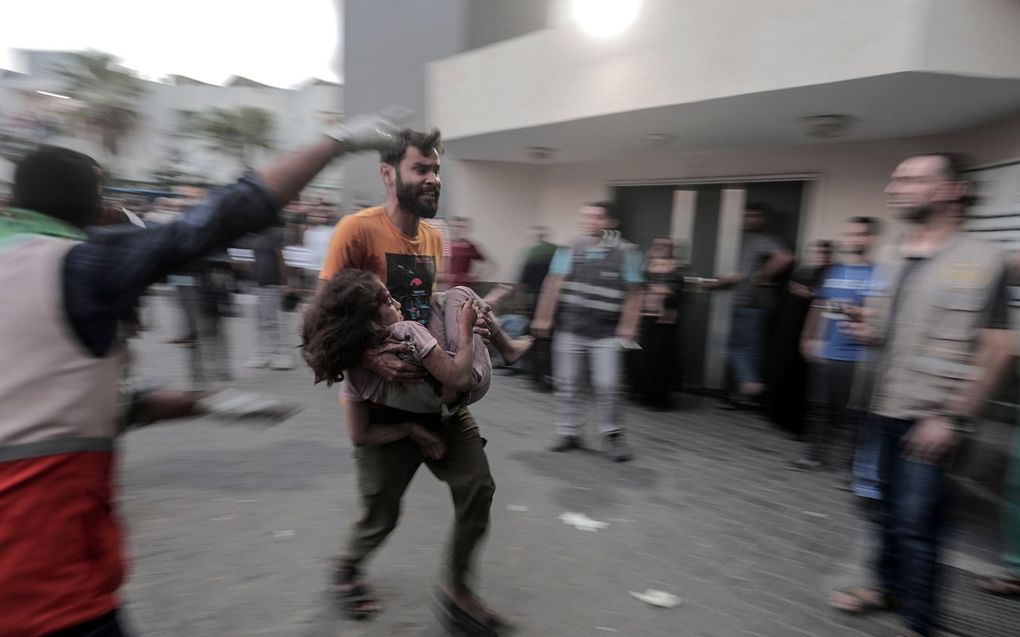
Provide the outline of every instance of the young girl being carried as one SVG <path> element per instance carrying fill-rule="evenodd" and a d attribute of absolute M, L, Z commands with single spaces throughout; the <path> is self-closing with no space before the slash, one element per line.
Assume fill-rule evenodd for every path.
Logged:
<path fill-rule="evenodd" d="M 324 381 L 329 385 L 343 380 L 342 392 L 347 406 L 347 428 L 353 444 L 357 446 L 384 444 L 409 436 L 421 446 L 426 457 L 438 460 L 444 453 L 442 442 L 422 424 L 409 422 L 379 427 L 369 427 L 369 404 L 382 405 L 407 412 L 437 416 L 445 406 L 453 409 L 476 402 L 483 397 L 489 388 L 492 366 L 485 343 L 473 331 L 478 316 L 482 316 L 492 335 L 492 343 L 507 365 L 515 364 L 527 351 L 533 342 L 530 337 L 511 339 L 500 327 L 492 312 L 472 289 L 460 286 L 450 289 L 444 297 L 437 295 L 427 328 L 416 322 L 402 320 L 399 304 L 376 275 L 366 271 L 347 269 L 334 276 L 316 296 L 304 318 L 302 332 L 304 357 L 314 373 L 316 383 Z M 425 380 L 405 383 L 388 382 L 360 365 L 365 351 L 393 342 L 407 344 L 403 358 L 422 364 L 428 375 Z"/>

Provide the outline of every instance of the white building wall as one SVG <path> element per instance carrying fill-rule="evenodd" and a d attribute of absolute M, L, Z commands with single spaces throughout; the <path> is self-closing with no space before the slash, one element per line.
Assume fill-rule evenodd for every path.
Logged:
<path fill-rule="evenodd" d="M 469 217 L 473 220 L 473 236 L 497 266 L 496 278 L 500 280 L 515 280 L 520 268 L 520 252 L 525 246 L 528 226 L 542 223 L 539 202 L 542 166 L 496 162 L 456 162 L 456 168 L 450 171 L 444 166 L 444 197 L 449 193 L 453 193 L 453 215 Z M 447 190 L 446 184 L 455 180 L 457 189 Z"/>
<path fill-rule="evenodd" d="M 1006 78 L 1020 77 L 1020 3 L 1011 0 L 643 0 L 637 20 L 625 32 L 604 40 L 583 34 L 570 20 L 552 19 L 553 27 L 488 47 L 452 56 L 429 65 L 428 117 L 452 139 L 651 108 L 912 71 Z"/>
<path fill-rule="evenodd" d="M 552 227 L 554 242 L 567 242 L 574 234 L 576 211 L 583 202 L 609 197 L 614 183 L 689 181 L 812 173 L 816 180 L 815 187 L 810 190 L 801 235 L 801 246 L 817 238 L 836 238 L 843 219 L 852 215 L 886 216 L 883 190 L 896 163 L 911 153 L 939 150 L 957 150 L 970 154 L 979 164 L 1020 158 L 1020 114 L 999 123 L 946 136 L 760 150 L 649 156 L 642 159 L 541 166 L 471 161 L 457 162 L 455 195 L 448 203 L 451 213 L 475 218 L 475 237 L 495 256 L 500 266 L 495 278 L 511 281 L 517 274 L 519 255 L 527 243 L 525 229 L 534 222 Z"/>
<path fill-rule="evenodd" d="M 954 133 L 944 138 L 946 148 L 967 154 L 980 164 L 987 164 L 1020 159 L 1020 112 L 995 124 L 972 128 Z"/>

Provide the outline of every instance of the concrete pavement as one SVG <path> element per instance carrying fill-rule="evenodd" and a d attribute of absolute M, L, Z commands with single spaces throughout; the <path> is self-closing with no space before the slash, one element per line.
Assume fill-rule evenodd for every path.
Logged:
<path fill-rule="evenodd" d="M 784 465 L 797 453 L 792 443 L 755 416 L 718 411 L 695 399 L 684 410 L 664 415 L 628 407 L 627 420 L 636 457 L 630 464 L 613 464 L 595 451 L 549 454 L 554 401 L 515 378 L 497 377 L 487 397 L 472 410 L 482 429 L 497 485 L 491 533 L 480 562 L 481 592 L 486 599 L 521 622 L 520 635 L 564 635 L 828 637 L 895 635 L 898 625 L 892 615 L 856 620 L 827 609 L 826 594 L 831 588 L 861 581 L 870 536 L 833 475 L 790 472 Z M 429 608 L 452 511 L 445 488 L 423 468 L 407 493 L 402 523 L 369 566 L 368 575 L 386 609 L 371 623 L 353 623 L 339 617 L 327 595 L 327 568 L 357 510 L 354 469 L 335 390 L 313 386 L 307 368 L 288 371 L 236 369 L 236 387 L 288 396 L 305 404 L 305 410 L 279 427 L 263 431 L 201 419 L 132 432 L 124 441 L 120 499 L 128 523 L 134 564 L 125 596 L 129 621 L 144 635 L 233 635 L 358 636 L 443 635 Z M 136 342 L 136 372 L 142 379 L 183 386 L 186 350 L 162 343 L 173 335 L 174 316 L 166 297 L 154 298 L 155 325 Z M 254 341 L 250 319 L 228 319 L 234 362 L 242 361 Z M 684 601 L 678 608 L 662 609 L 643 604 L 628 593 L 652 588 L 674 593 Z M 972 571 L 994 568 L 994 546 L 957 546 Z M 565 512 L 581 513 L 609 525 L 598 531 L 579 530 L 558 519 Z M 587 442 L 598 446 L 593 426 Z"/>

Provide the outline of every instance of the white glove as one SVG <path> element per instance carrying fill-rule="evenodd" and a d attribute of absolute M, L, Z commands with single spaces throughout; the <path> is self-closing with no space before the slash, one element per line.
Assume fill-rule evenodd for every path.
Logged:
<path fill-rule="evenodd" d="M 355 152 L 367 150 L 383 151 L 393 147 L 396 143 L 400 128 L 396 123 L 407 119 L 413 112 L 401 107 L 391 106 L 378 113 L 372 114 L 357 114 L 341 124 L 324 132 L 327 136 L 344 145 L 346 152 Z"/>
<path fill-rule="evenodd" d="M 280 423 L 300 411 L 300 404 L 265 394 L 241 391 L 233 389 L 224 389 L 204 398 L 197 403 L 197 409 L 199 413 L 228 420 L 245 421 L 255 425 L 270 426 Z"/>

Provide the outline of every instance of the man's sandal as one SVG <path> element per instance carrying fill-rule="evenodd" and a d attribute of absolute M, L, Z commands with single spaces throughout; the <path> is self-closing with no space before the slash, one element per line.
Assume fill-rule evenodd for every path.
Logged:
<path fill-rule="evenodd" d="M 333 590 L 344 612 L 349 619 L 363 621 L 373 616 L 381 610 L 378 600 L 374 596 L 367 584 L 359 581 L 359 573 L 357 569 L 352 567 L 338 567 L 335 574 Z"/>
<path fill-rule="evenodd" d="M 984 592 L 999 596 L 1011 598 L 1016 598 L 1020 597 L 1020 576 L 1016 575 L 1004 575 L 981 578 L 976 581 L 976 586 Z"/>
<path fill-rule="evenodd" d="M 891 610 L 894 606 L 893 600 L 887 595 L 873 588 L 862 586 L 856 586 L 833 592 L 830 596 L 830 606 L 845 613 L 859 615 L 875 611 L 882 611 Z"/>

